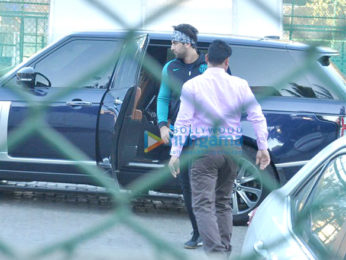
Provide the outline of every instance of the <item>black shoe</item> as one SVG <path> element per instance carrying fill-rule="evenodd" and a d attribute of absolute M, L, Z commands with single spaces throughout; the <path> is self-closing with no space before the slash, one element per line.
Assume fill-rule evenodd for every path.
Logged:
<path fill-rule="evenodd" d="M 184 248 L 189 249 L 194 249 L 200 246 L 203 246 L 203 243 L 200 236 L 198 236 L 200 235 L 193 232 L 192 234 L 193 234 L 192 238 L 188 241 L 185 243 L 184 244 Z"/>

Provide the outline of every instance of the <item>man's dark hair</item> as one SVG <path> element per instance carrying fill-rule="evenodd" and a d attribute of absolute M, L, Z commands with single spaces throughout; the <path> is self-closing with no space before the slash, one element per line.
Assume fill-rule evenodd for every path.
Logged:
<path fill-rule="evenodd" d="M 208 49 L 208 59 L 210 63 L 214 65 L 218 65 L 222 64 L 225 60 L 226 59 L 230 57 L 232 53 L 232 49 L 231 48 L 225 41 L 219 40 L 214 40 L 210 45 Z"/>
<path fill-rule="evenodd" d="M 181 32 L 187 35 L 197 43 L 197 38 L 198 30 L 196 28 L 189 24 L 180 24 L 176 26 L 173 26 L 173 29 L 177 31 Z"/>

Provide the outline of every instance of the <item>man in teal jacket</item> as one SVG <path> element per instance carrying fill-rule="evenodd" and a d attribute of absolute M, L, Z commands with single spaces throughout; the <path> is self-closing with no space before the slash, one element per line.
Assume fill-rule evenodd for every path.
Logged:
<path fill-rule="evenodd" d="M 162 73 L 162 80 L 157 101 L 157 109 L 158 123 L 160 130 L 161 139 L 167 144 L 170 142 L 170 136 L 179 110 L 180 102 L 180 95 L 183 84 L 188 80 L 203 73 L 207 67 L 204 56 L 197 51 L 197 29 L 188 24 L 181 24 L 177 26 L 173 26 L 174 30 L 172 40 L 171 49 L 176 58 L 168 62 L 164 67 Z M 185 203 L 193 229 L 192 238 L 184 244 L 184 247 L 191 249 L 202 245 L 199 234 L 195 217 L 192 210 L 191 197 L 191 189 L 187 167 L 181 171 L 178 179 L 182 190 Z M 175 91 L 172 91 L 169 84 L 172 81 L 178 84 L 174 84 Z"/>

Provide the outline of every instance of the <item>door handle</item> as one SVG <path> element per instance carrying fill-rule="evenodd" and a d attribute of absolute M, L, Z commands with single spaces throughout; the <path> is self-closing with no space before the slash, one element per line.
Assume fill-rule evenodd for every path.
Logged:
<path fill-rule="evenodd" d="M 66 102 L 66 105 L 71 106 L 92 106 L 92 102 L 80 100 L 74 100 Z"/>

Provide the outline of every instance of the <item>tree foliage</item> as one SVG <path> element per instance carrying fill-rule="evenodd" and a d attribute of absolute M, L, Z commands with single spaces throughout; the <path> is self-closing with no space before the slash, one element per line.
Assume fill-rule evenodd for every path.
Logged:
<path fill-rule="evenodd" d="M 340 20 L 343 22 L 341 23 L 345 23 L 345 12 L 346 0 L 311 0 L 306 3 L 306 7 L 311 10 L 311 12 L 312 16 L 323 17 L 344 18 Z M 326 21 L 327 25 L 334 25 L 336 21 L 337 20 L 327 19 Z"/>

